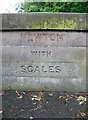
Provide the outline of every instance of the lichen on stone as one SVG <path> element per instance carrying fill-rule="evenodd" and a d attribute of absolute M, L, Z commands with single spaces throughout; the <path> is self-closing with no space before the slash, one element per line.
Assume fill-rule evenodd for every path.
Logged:
<path fill-rule="evenodd" d="M 52 19 L 40 21 L 42 20 L 39 20 L 35 21 L 37 22 L 33 21 L 31 23 L 31 28 L 34 29 L 75 29 L 77 26 L 77 22 L 75 20 L 71 19 L 63 19 L 65 18 L 60 19 L 52 18 Z"/>

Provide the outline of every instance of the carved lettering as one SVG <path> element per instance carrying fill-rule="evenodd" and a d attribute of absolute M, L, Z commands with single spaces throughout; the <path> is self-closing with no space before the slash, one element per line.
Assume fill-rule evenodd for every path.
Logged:
<path fill-rule="evenodd" d="M 44 66 L 42 66 L 42 72 L 47 72 L 47 69 L 46 71 Z"/>
<path fill-rule="evenodd" d="M 54 41 L 55 39 L 54 34 L 50 34 L 50 40 Z"/>
<path fill-rule="evenodd" d="M 47 52 L 46 51 L 42 51 L 42 55 L 45 56 L 43 55 Z"/>
<path fill-rule="evenodd" d="M 32 66 L 28 66 L 27 69 L 29 72 L 33 72 L 33 67 Z"/>
<path fill-rule="evenodd" d="M 39 66 L 35 66 L 34 71 L 35 72 L 40 72 Z"/>
<path fill-rule="evenodd" d="M 52 66 L 54 65 L 46 66 L 42 66 L 34 65 L 36 66 L 30 65 L 26 66 L 28 65 L 22 65 L 21 68 L 21 72 L 25 72 L 23 73 L 27 72 L 32 73 L 32 72 L 37 73 L 41 73 L 39 72 L 43 73 L 41 72 L 45 73 L 43 72 L 50 73 L 56 73 L 54 72 L 59 73 L 61 72 L 61 70 L 60 66 Z"/>
<path fill-rule="evenodd" d="M 31 52 L 32 55 L 36 55 L 37 53 L 37 51 L 31 51 Z"/>
<path fill-rule="evenodd" d="M 26 68 L 25 65 L 22 65 L 21 68 L 21 72 L 26 72 Z"/>
<path fill-rule="evenodd" d="M 61 71 L 60 66 L 56 66 L 55 68 L 57 73 L 61 73 L 59 72 Z"/>
<path fill-rule="evenodd" d="M 32 32 L 28 33 L 29 32 L 26 33 L 22 32 L 21 35 L 21 39 L 23 42 L 24 44 L 25 40 L 27 42 L 31 42 L 31 43 L 35 41 L 38 43 L 40 42 L 44 42 L 41 40 L 49 41 L 53 42 L 53 41 L 57 42 L 61 40 L 63 40 L 64 33 L 30 33 Z"/>
<path fill-rule="evenodd" d="M 49 56 L 53 56 L 51 54 L 53 53 L 51 51 L 47 51 L 47 58 Z"/>
<path fill-rule="evenodd" d="M 57 34 L 57 41 L 63 40 L 63 34 Z"/>
<path fill-rule="evenodd" d="M 48 56 L 46 57 L 52 56 L 52 52 L 50 51 L 38 51 L 32 50 L 31 53 L 32 55 L 39 56 Z"/>
<path fill-rule="evenodd" d="M 54 66 L 49 66 L 49 72 L 54 72 Z"/>

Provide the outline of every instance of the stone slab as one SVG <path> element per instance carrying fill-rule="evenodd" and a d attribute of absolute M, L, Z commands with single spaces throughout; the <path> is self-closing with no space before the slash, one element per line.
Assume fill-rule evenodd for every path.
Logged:
<path fill-rule="evenodd" d="M 44 13 L 40 12 L 42 13 L 36 12 L 31 12 L 29 13 L 25 13 L 9 14 L 1 14 L 2 16 L 2 28 L 0 28 L 0 30 L 12 30 L 19 29 L 17 30 L 21 29 L 20 30 L 24 29 L 28 30 L 26 29 L 53 29 L 64 30 L 62 29 L 67 30 L 84 30 L 88 29 L 88 26 L 86 20 L 86 13 L 60 13 L 46 12 Z"/>
<path fill-rule="evenodd" d="M 1 46 L 2 46 L 2 33 L 0 32 L 0 91 L 2 91 L 2 47 Z M 0 27 L 2 27 L 2 15 L 0 15 Z M 1 103 L 1 100 L 0 100 L 0 103 Z M 1 105 L 0 108 L 1 108 Z M 0 99 L 2 99 L 0 98 Z"/>
<path fill-rule="evenodd" d="M 3 89 L 26 90 L 33 90 L 37 91 L 42 90 L 47 91 L 52 90 L 57 91 L 80 92 L 86 91 L 86 46 L 87 48 L 86 39 L 86 31 L 88 28 L 86 20 L 86 14 L 84 13 L 78 14 L 80 13 L 69 13 L 71 14 L 65 13 L 30 13 L 24 14 L 20 13 L 18 14 L 1 14 L 2 18 L 2 26 L 0 26 L 0 35 L 2 35 L 2 38 L 0 38 L 1 44 L 0 48 L 2 49 L 2 63 L 0 67 L 2 71 L 2 87 Z"/>
<path fill-rule="evenodd" d="M 37 46 L 2 46 L 2 62 L 4 66 L 8 63 L 9 64 L 16 62 L 16 64 L 19 64 L 19 62 L 34 62 L 32 61 L 37 62 L 70 62 L 68 63 L 73 62 L 81 62 L 81 61 L 85 62 L 86 60 L 86 48 L 84 47 L 53 47 L 47 46 L 49 47 Z"/>
<path fill-rule="evenodd" d="M 3 81 L 2 83 L 3 89 L 7 89 L 12 88 L 10 89 L 29 90 L 33 90 L 37 91 L 41 90 L 50 91 L 48 90 L 57 91 L 70 91 L 74 92 L 79 91 L 86 91 L 86 47 L 68 47 L 48 46 L 39 46 L 35 45 L 37 46 L 2 46 L 2 77 Z"/>
<path fill-rule="evenodd" d="M 85 47 L 86 45 L 86 32 L 68 32 L 62 31 L 64 32 L 56 31 L 34 31 L 36 32 L 30 31 L 23 31 L 25 32 L 19 31 L 11 31 L 9 32 L 3 32 L 2 35 L 3 40 L 2 43 L 3 46 L 53 46 L 68 47 Z"/>
<path fill-rule="evenodd" d="M 46 91 L 60 91 L 75 92 L 84 92 L 82 91 L 86 92 L 86 80 L 81 78 L 63 78 L 65 79 L 61 78 L 60 79 L 58 78 L 45 78 L 35 77 L 37 78 L 33 77 L 32 78 L 30 77 L 31 78 L 27 77 L 3 77 L 3 84 L 2 82 L 3 89 L 7 89 L 10 90 L 8 89 L 19 90 L 24 90 L 39 91 L 43 90 Z"/>
<path fill-rule="evenodd" d="M 56 78 L 80 78 L 78 77 L 85 78 L 86 76 L 86 63 L 82 62 L 78 63 L 61 63 L 57 62 L 53 63 L 48 62 L 50 63 L 33 62 L 30 63 L 30 60 L 29 63 L 24 63 L 26 62 L 18 64 L 10 63 L 12 64 L 2 68 L 2 76 L 10 76 L 14 77 L 12 76 L 19 77 L 41 77 L 39 78 L 43 77 Z"/>

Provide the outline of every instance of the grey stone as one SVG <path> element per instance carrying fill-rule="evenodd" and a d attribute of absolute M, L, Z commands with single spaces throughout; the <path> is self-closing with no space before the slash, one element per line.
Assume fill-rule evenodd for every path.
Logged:
<path fill-rule="evenodd" d="M 49 46 L 47 47 L 41 46 L 3 46 L 2 49 L 2 58 L 4 65 L 3 63 L 4 67 L 9 61 L 10 64 L 16 62 L 14 63 L 19 64 L 19 62 L 34 62 L 32 61 L 41 62 L 81 62 L 81 61 L 85 62 L 86 60 L 86 48 L 84 47 L 55 47 L 51 46 L 53 47 Z"/>
<path fill-rule="evenodd" d="M 43 78 L 37 77 L 31 77 L 33 78 L 29 77 L 3 77 L 3 80 L 2 85 L 4 89 L 8 89 L 19 90 L 24 90 L 39 91 L 43 90 L 46 91 L 60 91 L 75 92 L 84 92 L 82 91 L 86 92 L 86 79 L 80 78 L 47 78 L 41 77 Z"/>
<path fill-rule="evenodd" d="M 23 30 L 21 29 L 27 29 L 25 30 L 30 29 L 59 29 L 59 30 L 63 29 L 68 30 L 68 29 L 75 30 L 86 30 L 88 27 L 86 23 L 86 13 L 79 13 L 81 14 L 77 13 L 50 13 L 52 12 L 43 13 L 35 12 L 37 13 L 31 12 L 33 13 L 29 13 L 23 14 L 22 13 L 16 14 L 2 14 L 2 28 L 0 28 L 0 29 L 5 30 L 12 30 L 19 29 Z"/>
<path fill-rule="evenodd" d="M 64 47 L 46 46 L 48 47 L 40 46 L 3 46 L 2 49 L 2 78 L 6 80 L 3 81 L 3 88 L 5 89 L 9 87 L 9 86 L 13 89 L 21 89 L 26 90 L 24 89 L 33 90 L 50 90 L 67 91 L 71 91 L 71 87 L 75 89 L 72 89 L 73 92 L 78 91 L 84 91 L 87 89 L 83 86 L 86 86 L 86 48 L 84 47 Z M 23 82 L 24 83 L 20 82 L 21 79 Z M 65 82 L 62 83 L 63 79 Z M 4 85 L 6 82 L 6 86 Z M 27 80 L 24 79 L 28 78 L 27 79 Z M 13 82 L 10 81 L 14 80 L 13 81 Z M 69 79 L 70 83 L 68 81 Z M 48 81 L 48 85 L 47 83 Z M 25 86 L 24 84 L 25 82 Z M 80 86 L 79 84 L 80 82 Z"/>
<path fill-rule="evenodd" d="M 41 90 L 48 91 L 58 91 L 79 92 L 85 92 L 87 83 L 86 80 L 86 49 L 88 45 L 86 43 L 86 32 L 82 31 L 82 30 L 86 30 L 88 26 L 86 24 L 86 14 L 71 13 L 70 14 L 66 13 L 30 13 L 24 14 L 18 13 L 20 14 L 3 14 L 2 17 L 2 26 L 0 26 L 0 30 L 2 30 L 2 32 L 0 32 L 0 48 L 1 52 L 0 53 L 0 62 L 3 64 L 0 64 L 0 71 L 2 74 L 0 84 L 2 84 L 2 89 L 25 90 L 33 90 L 37 91 Z M 75 31 L 73 31 L 74 30 L 79 30 L 79 32 Z M 67 30 L 73 30 L 69 31 Z M 43 30 L 38 30 L 41 29 Z M 48 29 L 47 31 L 45 30 Z"/>
<path fill-rule="evenodd" d="M 2 27 L 2 14 L 0 14 L 0 30 Z"/>
<path fill-rule="evenodd" d="M 62 78 L 67 78 L 65 77 L 70 78 L 74 77 L 76 78 L 78 77 L 85 78 L 86 74 L 86 69 L 85 71 L 86 65 L 84 62 L 76 63 L 58 63 L 60 62 L 52 63 L 48 62 L 50 63 L 45 62 L 47 63 L 35 62 L 30 62 L 28 63 L 19 63 L 21 64 L 10 63 L 12 64 L 2 68 L 2 76 L 10 76 L 14 77 L 12 76 L 19 77 L 36 77 L 34 78 L 39 77 L 43 77 L 47 78 L 45 77 Z"/>
<path fill-rule="evenodd" d="M 50 31 L 52 32 L 48 31 L 38 31 L 34 32 L 30 31 L 23 32 L 20 31 L 16 32 L 3 32 L 2 35 L 3 40 L 2 43 L 3 46 L 40 46 L 38 45 L 43 46 L 58 46 L 62 47 L 60 46 L 65 47 L 80 47 L 84 46 L 82 47 L 86 46 L 86 32 L 64 32 L 66 31 L 62 32 L 58 31 L 59 32 Z"/>

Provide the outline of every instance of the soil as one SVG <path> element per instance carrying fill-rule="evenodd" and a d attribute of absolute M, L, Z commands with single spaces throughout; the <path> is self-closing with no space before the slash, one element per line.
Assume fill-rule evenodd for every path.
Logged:
<path fill-rule="evenodd" d="M 57 92 L 50 91 L 46 92 L 40 91 L 41 92 L 25 91 L 15 91 L 10 90 L 6 91 L 3 91 L 2 98 L 2 118 L 31 118 L 29 119 L 38 118 L 86 118 L 88 113 L 86 98 L 88 97 L 88 93 L 75 93 L 59 92 L 55 91 Z"/>

